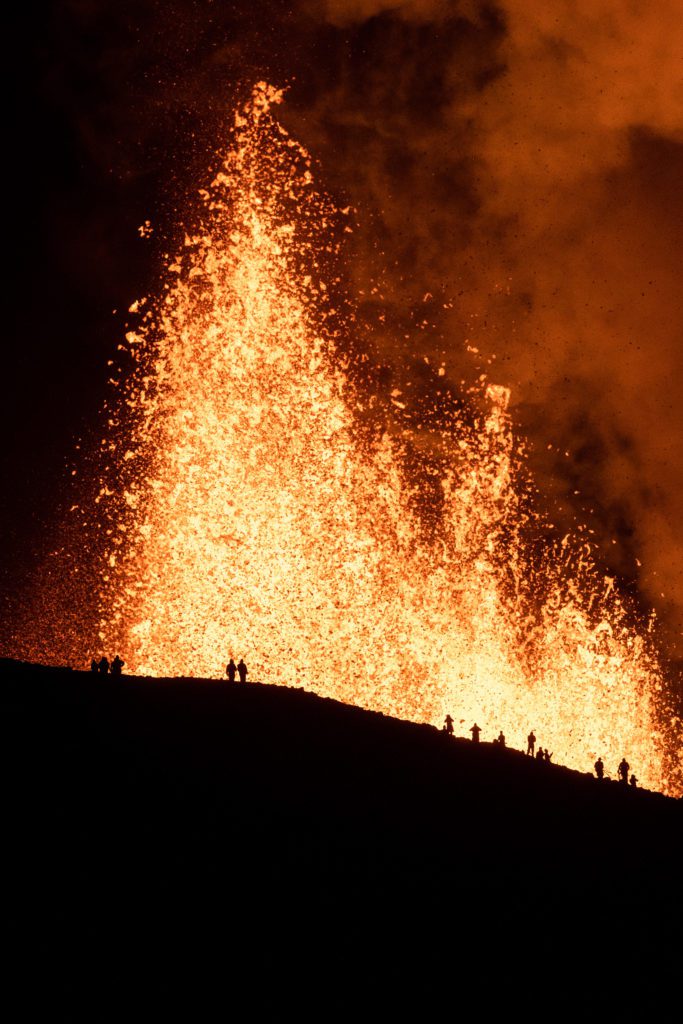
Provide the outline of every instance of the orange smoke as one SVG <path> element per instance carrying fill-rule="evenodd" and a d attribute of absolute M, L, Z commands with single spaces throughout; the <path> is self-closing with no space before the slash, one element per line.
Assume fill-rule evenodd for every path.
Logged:
<path fill-rule="evenodd" d="M 366 400 L 352 390 L 341 367 L 339 316 L 328 297 L 339 283 L 325 278 L 337 254 L 331 231 L 340 214 L 314 190 L 308 156 L 271 115 L 282 94 L 261 83 L 236 119 L 232 146 L 214 180 L 202 193 L 197 226 L 168 265 L 166 287 L 156 303 L 139 305 L 140 325 L 128 335 L 128 350 L 138 367 L 126 393 L 128 433 L 113 440 L 128 483 L 122 493 L 105 483 L 99 502 L 112 523 L 101 637 L 107 649 L 118 648 L 132 673 L 219 676 L 229 655 L 246 657 L 252 678 L 295 685 L 394 715 L 439 724 L 448 711 L 468 726 L 476 719 L 488 738 L 503 729 L 512 745 L 519 747 L 531 727 L 556 760 L 587 771 L 599 754 L 614 767 L 626 751 L 643 785 L 672 792 L 680 788 L 680 763 L 672 763 L 669 726 L 656 709 L 662 679 L 646 638 L 634 629 L 610 579 L 601 578 L 585 549 L 568 537 L 556 545 L 532 508 L 524 478 L 524 454 L 510 430 L 507 389 L 490 384 L 479 398 L 486 411 L 475 424 L 444 410 L 438 435 L 448 461 L 440 477 L 437 527 L 427 532 L 404 469 L 404 446 L 412 440 L 386 425 L 369 439 L 356 422 Z"/>
<path fill-rule="evenodd" d="M 460 356 L 466 338 L 499 367 L 499 376 L 512 390 L 513 414 L 534 447 L 530 457 L 543 494 L 568 529 L 576 519 L 591 521 L 611 571 L 625 577 L 658 612 L 669 656 L 683 657 L 683 487 L 678 456 L 683 440 L 683 291 L 680 286 L 683 155 L 683 103 L 680 66 L 683 21 L 673 0 L 654 5 L 641 0 L 556 0 L 500 0 L 494 5 L 421 0 L 328 0 L 306 8 L 334 27 L 340 53 L 332 75 L 319 72 L 304 115 L 287 119 L 330 170 L 331 184 L 364 210 L 364 224 L 354 237 L 353 269 L 359 289 L 380 275 L 393 319 L 409 324 L 412 351 L 445 360 L 455 388 L 469 369 Z M 414 313 L 424 292 L 458 296 L 451 310 L 423 332 Z M 391 331 L 383 337 L 383 356 L 400 374 L 405 360 Z"/>

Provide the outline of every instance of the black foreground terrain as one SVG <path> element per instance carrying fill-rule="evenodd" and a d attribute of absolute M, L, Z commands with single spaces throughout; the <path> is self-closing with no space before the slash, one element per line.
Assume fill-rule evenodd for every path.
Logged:
<path fill-rule="evenodd" d="M 486 1020 L 503 1013 L 559 1020 L 680 1020 L 682 946 L 683 802 L 531 760 L 518 752 L 448 737 L 434 728 L 391 719 L 294 689 L 212 681 L 114 678 L 0 661 L 5 833 L 5 934 L 12 952 L 8 974 L 28 1018 L 36 999 L 52 1010 L 51 1018 L 167 1018 L 173 1011 L 190 1020 L 387 1019 L 429 1020 L 475 1013 Z"/>

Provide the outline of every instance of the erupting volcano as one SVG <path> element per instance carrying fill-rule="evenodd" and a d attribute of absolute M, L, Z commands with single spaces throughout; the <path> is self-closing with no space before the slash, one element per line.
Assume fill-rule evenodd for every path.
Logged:
<path fill-rule="evenodd" d="M 474 413 L 451 402 L 429 432 L 439 451 L 427 471 L 439 497 L 428 504 L 413 471 L 419 426 L 381 413 L 368 389 L 348 378 L 346 334 L 355 331 L 354 316 L 332 308 L 341 213 L 314 188 L 308 155 L 279 124 L 272 111 L 282 93 L 261 83 L 236 118 L 229 151 L 201 196 L 200 212 L 179 253 L 168 260 L 166 285 L 158 299 L 133 304 L 140 323 L 127 334 L 127 352 L 137 367 L 126 381 L 105 444 L 115 469 L 104 474 L 95 509 L 75 512 L 109 522 L 102 579 L 100 636 L 104 650 L 120 652 L 131 674 L 219 676 L 228 657 L 246 657 L 253 679 L 296 686 L 393 715 L 439 725 L 450 712 L 464 731 L 476 720 L 489 740 L 502 728 L 512 745 L 520 746 L 531 727 L 557 761 L 587 771 L 599 754 L 614 767 L 626 751 L 643 785 L 671 793 L 680 792 L 680 759 L 662 699 L 663 681 L 646 628 L 637 628 L 612 581 L 599 574 L 588 548 L 570 537 L 556 539 L 532 500 L 524 468 L 524 450 L 511 428 L 506 387 L 483 383 Z"/>

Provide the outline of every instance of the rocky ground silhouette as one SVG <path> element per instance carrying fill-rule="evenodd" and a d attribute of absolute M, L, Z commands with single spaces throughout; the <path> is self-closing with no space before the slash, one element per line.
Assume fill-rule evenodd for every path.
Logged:
<path fill-rule="evenodd" d="M 392 719 L 297 689 L 226 681 L 113 677 L 4 661 L 0 665 L 5 792 L 6 930 L 13 951 L 9 977 L 19 980 L 23 1007 L 45 998 L 55 1014 L 83 1012 L 95 1021 L 114 1008 L 134 1017 L 147 1004 L 157 1019 L 184 1005 L 194 1020 L 214 1015 L 203 1004 L 242 1020 L 396 1016 L 523 1013 L 553 1018 L 626 1019 L 641 1004 L 665 1021 L 680 984 L 683 802 L 526 758 L 521 752 L 448 736 L 435 728 Z"/>

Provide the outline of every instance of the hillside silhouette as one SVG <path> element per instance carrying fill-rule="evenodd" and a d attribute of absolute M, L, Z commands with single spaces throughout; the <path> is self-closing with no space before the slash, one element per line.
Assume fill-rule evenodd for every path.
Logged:
<path fill-rule="evenodd" d="M 158 1013 L 187 999 L 197 1020 L 204 997 L 233 1010 L 245 998 L 252 1008 L 240 1020 L 355 1017 L 394 1015 L 416 1001 L 421 1019 L 471 1006 L 484 1018 L 533 1006 L 537 1015 L 566 1019 L 538 993 L 553 990 L 566 1010 L 573 999 L 589 1020 L 595 1012 L 628 1013 L 639 995 L 653 1012 L 677 990 L 681 963 L 682 802 L 526 758 L 521 752 L 448 736 L 433 727 L 400 721 L 293 688 L 205 680 L 121 678 L 2 661 L 0 665 L 5 791 L 5 847 L 10 853 L 6 922 L 19 972 L 31 975 L 23 1000 L 48 994 L 52 1009 L 91 1007 L 93 1019 L 119 1001 L 130 1010 L 149 1000 Z"/>

